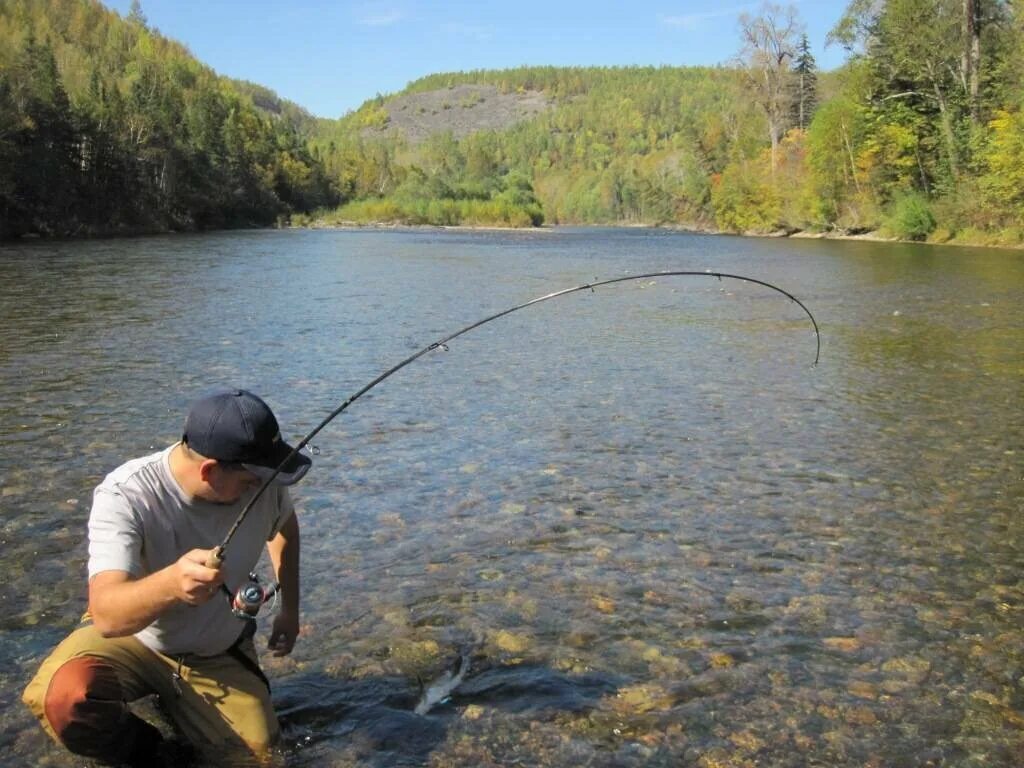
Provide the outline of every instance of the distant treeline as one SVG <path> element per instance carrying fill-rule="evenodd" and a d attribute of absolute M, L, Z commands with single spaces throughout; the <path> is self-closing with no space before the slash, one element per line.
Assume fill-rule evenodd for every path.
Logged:
<path fill-rule="evenodd" d="M 456 138 L 437 116 L 438 133 L 415 145 L 389 129 L 391 97 L 378 96 L 340 120 L 317 119 L 259 86 L 222 79 L 149 27 L 139 7 L 125 20 L 91 0 L 7 0 L 0 7 L 0 198 L 4 233 L 99 231 L 155 226 L 183 228 L 291 222 L 391 222 L 449 224 L 634 223 L 703 226 L 732 231 L 862 231 L 879 229 L 909 239 L 1016 244 L 1024 241 L 1024 18 L 1009 0 L 853 0 L 831 34 L 831 43 L 848 48 L 849 61 L 835 72 L 818 72 L 795 9 L 769 5 L 741 18 L 735 59 L 722 67 L 526 68 L 433 75 L 411 84 L 405 93 L 450 89 L 463 84 L 490 84 L 505 94 L 542 91 L 551 108 L 516 125 Z M 488 109 L 476 101 L 449 109 Z"/>
<path fill-rule="evenodd" d="M 281 103 L 266 89 L 221 78 L 195 60 L 185 48 L 150 30 L 137 4 L 127 20 L 92 0 L 5 0 L 0 5 L 0 237 L 32 233 L 63 235 L 270 224 L 290 213 L 338 204 L 334 187 L 298 130 L 307 114 Z"/>

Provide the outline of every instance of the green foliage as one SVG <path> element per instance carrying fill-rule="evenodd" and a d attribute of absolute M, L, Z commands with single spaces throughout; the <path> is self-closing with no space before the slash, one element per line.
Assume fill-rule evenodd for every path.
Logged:
<path fill-rule="evenodd" d="M 753 161 L 731 163 L 713 183 L 711 196 L 717 225 L 723 230 L 740 233 L 747 232 L 767 233 L 780 228 L 780 203 L 776 188 L 771 181 L 770 161 L 764 158 L 757 162 Z"/>
<path fill-rule="evenodd" d="M 817 201 L 812 217 L 823 229 L 832 226 L 839 218 L 844 202 L 855 189 L 857 183 L 857 169 L 852 150 L 852 142 L 862 131 L 861 111 L 856 104 L 847 99 L 836 99 L 823 105 L 814 116 L 807 135 L 807 180 Z"/>
<path fill-rule="evenodd" d="M 998 111 L 989 123 L 990 138 L 983 157 L 985 172 L 980 179 L 980 186 L 988 203 L 1003 224 L 1024 222 L 1024 114 L 1019 111 Z"/>
<path fill-rule="evenodd" d="M 80 193 L 78 170 L 83 158 L 76 137 L 76 119 L 60 79 L 52 49 L 48 44 L 39 44 L 30 36 L 12 62 L 10 69 L 12 76 L 4 81 L 0 101 L 8 128 L 0 153 L 3 180 L 0 184 L 0 199 L 4 212 L 3 235 L 16 234 L 22 221 L 37 223 L 40 230 L 47 233 L 54 232 L 53 222 L 74 220 L 76 200 Z"/>
<path fill-rule="evenodd" d="M 375 224 L 390 222 L 410 225 L 527 227 L 543 225 L 544 215 L 526 175 L 514 172 L 498 177 L 483 179 L 468 179 L 463 174 L 463 167 L 457 152 L 449 155 L 442 151 L 452 139 L 439 137 L 434 144 L 436 162 L 426 170 L 415 166 L 402 173 L 403 178 L 389 194 L 351 201 L 324 218 L 327 222 L 342 223 Z"/>
<path fill-rule="evenodd" d="M 362 128 L 384 129 L 390 120 L 387 112 L 384 108 L 381 100 L 376 100 L 365 104 L 356 113 L 358 125 Z"/>
<path fill-rule="evenodd" d="M 491 200 L 464 199 L 387 198 L 383 199 L 368 199 L 350 202 L 325 217 L 325 222 L 339 224 L 372 224 L 395 223 L 407 225 L 521 227 L 540 226 L 543 222 L 543 215 L 538 206 L 521 206 L 499 195 Z"/>
<path fill-rule="evenodd" d="M 289 213 L 336 203 L 337 194 L 320 161 L 314 158 L 290 117 L 305 114 L 260 87 L 225 80 L 194 60 L 184 48 L 149 29 L 137 2 L 126 20 L 92 0 L 10 0 L 0 5 L 0 237 L 26 233 L 71 234 L 272 223 Z"/>
<path fill-rule="evenodd" d="M 996 0 L 977 0 L 975 17 L 966 16 L 967 6 L 957 0 L 853 0 L 831 35 L 857 55 L 842 71 L 837 93 L 822 105 L 810 127 L 808 137 L 808 173 L 819 204 L 818 211 L 828 224 L 849 228 L 874 227 L 880 207 L 886 208 L 886 229 L 906 237 L 921 238 L 939 227 L 951 237 L 960 232 L 1002 226 L 1020 220 L 1021 211 L 1000 201 L 1013 199 L 1015 164 L 1011 123 L 1000 120 L 1006 95 L 1013 92 L 1020 71 L 1017 58 L 1024 30 L 1008 5 Z"/>
<path fill-rule="evenodd" d="M 909 193 L 898 197 L 894 199 L 884 220 L 883 228 L 886 233 L 902 239 L 913 240 L 924 240 L 936 229 L 937 223 L 926 197 L 919 193 Z"/>

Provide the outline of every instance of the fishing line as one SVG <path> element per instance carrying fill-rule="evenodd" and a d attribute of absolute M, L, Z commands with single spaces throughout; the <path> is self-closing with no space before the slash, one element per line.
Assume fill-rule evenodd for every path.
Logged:
<path fill-rule="evenodd" d="M 616 278 L 588 283 L 557 291 L 527 301 L 481 319 L 424 347 L 381 374 L 351 396 L 322 420 L 314 429 L 295 445 L 292 451 L 262 484 L 253 497 L 245 506 L 219 546 L 215 549 L 207 562 L 208 567 L 218 568 L 223 561 L 226 548 L 250 510 L 282 470 L 316 435 L 360 397 L 392 375 L 427 353 L 437 349 L 448 350 L 447 343 L 487 323 L 539 303 L 577 292 L 622 282 L 677 276 L 705 277 L 735 280 L 760 285 L 780 293 L 795 303 L 806 313 L 812 324 L 816 335 L 816 351 L 813 366 L 819 362 L 821 341 L 819 327 L 811 312 L 800 300 L 780 287 L 759 279 L 729 273 L 709 271 L 664 271 Z"/>

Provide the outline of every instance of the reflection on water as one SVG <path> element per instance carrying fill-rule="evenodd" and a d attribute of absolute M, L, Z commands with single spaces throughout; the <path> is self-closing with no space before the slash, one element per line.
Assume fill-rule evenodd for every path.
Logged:
<path fill-rule="evenodd" d="M 0 286 L 0 488 L 5 512 L 0 533 L 8 580 L 0 611 L 0 764 L 74 765 L 49 745 L 16 701 L 30 670 L 73 624 L 84 605 L 84 525 L 93 485 L 114 465 L 175 440 L 188 401 L 218 385 L 243 384 L 267 396 L 290 437 L 300 436 L 351 393 L 416 349 L 480 317 L 552 290 L 632 272 L 702 268 L 742 273 L 781 285 L 806 303 L 823 327 L 822 363 L 812 369 L 814 335 L 799 308 L 763 287 L 680 277 L 582 292 L 491 323 L 416 362 L 376 389 L 321 434 L 315 471 L 297 489 L 303 527 L 304 632 L 291 658 L 265 659 L 285 733 L 280 759 L 287 766 L 372 765 L 1015 766 L 1024 750 L 1024 444 L 1024 264 L 1016 253 L 879 244 L 763 241 L 654 232 L 578 230 L 549 233 L 265 232 L 34 245 L 0 250 L 5 279 Z M 421 691 L 472 648 L 471 673 L 449 698 L 421 717 L 413 712 Z"/>

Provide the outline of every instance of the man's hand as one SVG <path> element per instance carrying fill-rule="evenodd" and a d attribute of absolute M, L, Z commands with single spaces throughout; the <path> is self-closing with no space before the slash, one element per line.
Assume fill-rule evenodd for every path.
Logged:
<path fill-rule="evenodd" d="M 298 615 L 281 612 L 274 619 L 270 636 L 268 642 L 268 648 L 273 651 L 273 656 L 278 657 L 288 655 L 292 650 L 296 641 L 299 630 Z"/>
<path fill-rule="evenodd" d="M 173 565 L 174 583 L 177 591 L 176 598 L 190 605 L 197 606 L 210 600 L 217 592 L 223 581 L 223 575 L 220 569 L 209 568 L 206 564 L 209 560 L 214 550 L 195 549 L 186 553 Z"/>

